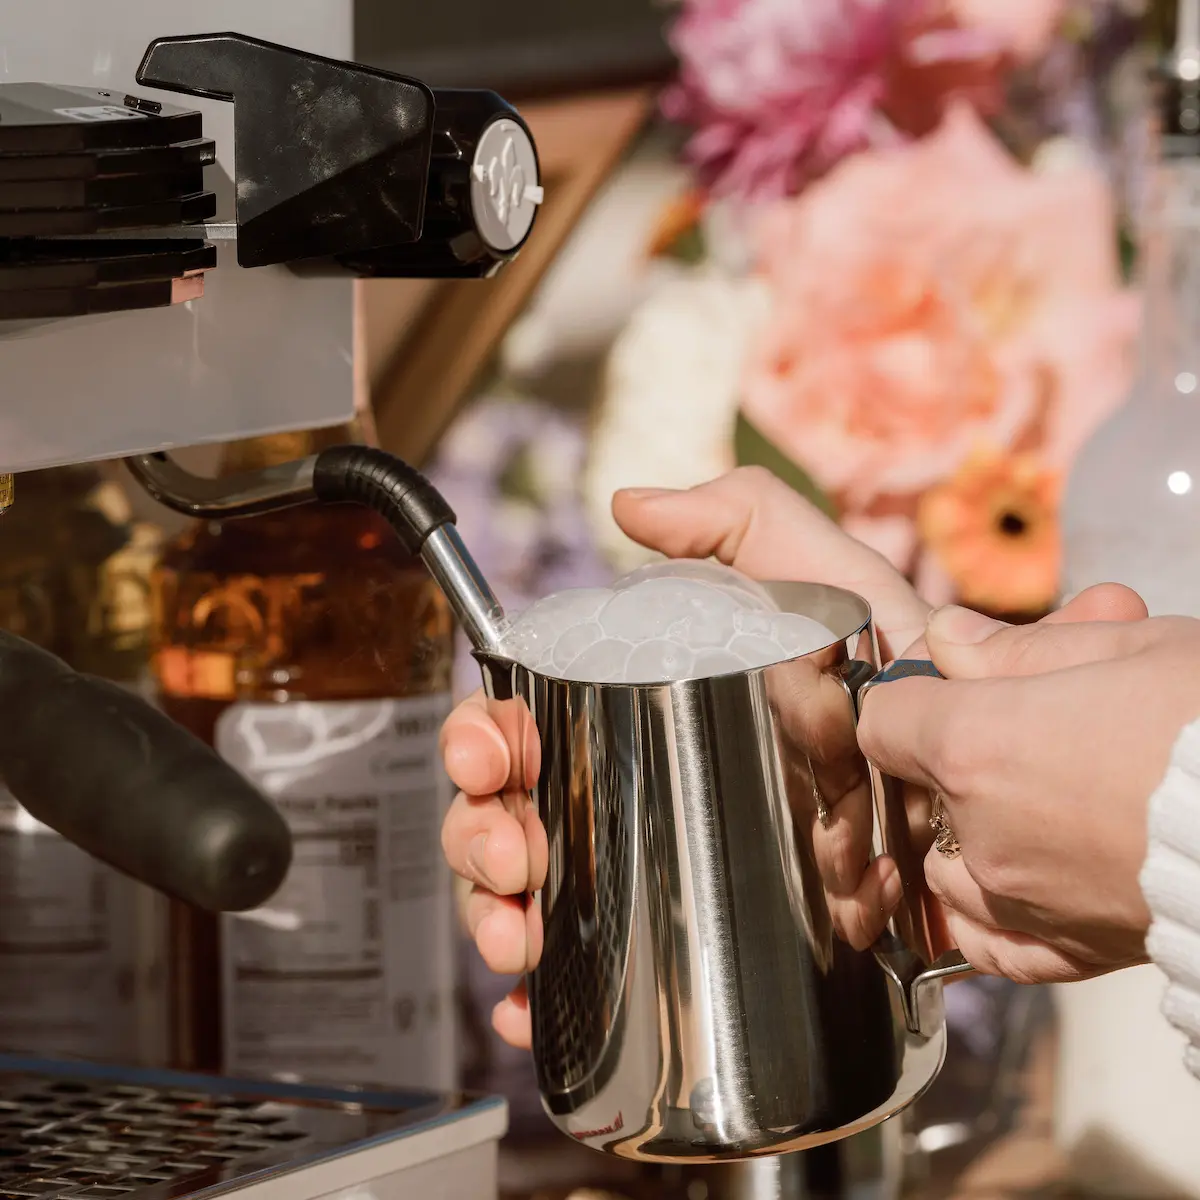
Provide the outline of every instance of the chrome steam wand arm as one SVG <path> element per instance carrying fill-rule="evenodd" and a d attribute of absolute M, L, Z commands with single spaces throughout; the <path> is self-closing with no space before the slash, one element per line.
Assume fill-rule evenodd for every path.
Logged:
<path fill-rule="evenodd" d="M 182 468 L 163 452 L 125 459 L 129 470 L 154 499 L 173 510 L 198 519 L 223 520 L 258 515 L 310 503 L 354 503 L 372 508 L 387 520 L 409 553 L 420 557 L 446 596 L 474 649 L 500 654 L 507 623 L 502 607 L 457 532 L 454 512 L 439 491 L 415 468 L 378 448 L 348 445 L 331 447 L 305 459 L 217 479 L 198 476 Z"/>
<path fill-rule="evenodd" d="M 219 520 L 257 515 L 313 502 L 315 498 L 313 478 L 317 456 L 222 478 L 206 478 L 185 470 L 165 453 L 154 453 L 125 458 L 126 467 L 150 496 L 169 509 L 201 520 Z"/>

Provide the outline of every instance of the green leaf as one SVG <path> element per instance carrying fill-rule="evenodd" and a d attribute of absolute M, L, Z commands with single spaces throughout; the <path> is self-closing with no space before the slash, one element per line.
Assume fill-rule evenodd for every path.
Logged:
<path fill-rule="evenodd" d="M 523 501 L 536 506 L 540 504 L 541 498 L 538 493 L 532 447 L 522 446 L 513 453 L 503 467 L 498 480 L 498 489 L 501 495 L 509 499 Z"/>
<path fill-rule="evenodd" d="M 765 437 L 743 415 L 739 413 L 735 433 L 735 458 L 739 466 L 760 466 L 769 470 L 795 491 L 813 503 L 833 519 L 838 518 L 835 505 L 803 468 L 794 462 Z"/>
<path fill-rule="evenodd" d="M 1126 283 L 1132 282 L 1136 271 L 1138 259 L 1138 247 L 1129 229 L 1123 223 L 1118 229 L 1118 248 L 1120 264 L 1123 278 Z"/>
<path fill-rule="evenodd" d="M 697 223 L 681 233 L 665 250 L 664 256 L 693 267 L 702 264 L 708 256 L 706 241 L 701 225 Z"/>

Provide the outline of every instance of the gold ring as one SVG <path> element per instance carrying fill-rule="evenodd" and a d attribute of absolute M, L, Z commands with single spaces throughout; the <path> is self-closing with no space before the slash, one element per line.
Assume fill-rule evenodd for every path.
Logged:
<path fill-rule="evenodd" d="M 808 767 L 812 793 L 819 822 L 823 828 L 828 828 L 831 820 L 831 811 L 823 796 L 817 781 L 816 772 L 813 766 L 811 756 L 806 755 L 806 760 Z"/>
<path fill-rule="evenodd" d="M 934 848 L 946 858 L 957 858 L 961 853 L 961 846 L 949 823 L 945 813 L 944 799 L 940 791 L 933 794 L 933 805 L 929 823 L 935 834 Z"/>

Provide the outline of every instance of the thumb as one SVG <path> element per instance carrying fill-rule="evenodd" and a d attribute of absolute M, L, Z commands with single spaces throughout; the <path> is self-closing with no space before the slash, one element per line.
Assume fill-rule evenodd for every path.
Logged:
<path fill-rule="evenodd" d="M 842 552 L 849 539 L 829 518 L 774 475 L 759 468 L 742 468 L 684 491 L 661 489 L 628 489 L 615 493 L 612 507 L 615 520 L 625 533 L 635 541 L 670 558 L 716 558 L 758 579 L 812 578 L 812 569 L 824 559 Z"/>
<path fill-rule="evenodd" d="M 1146 619 L 1148 615 L 1147 605 L 1137 593 L 1124 585 L 1113 583 L 1092 585 L 1076 595 L 1056 611 L 1043 618 L 1043 623 L 1098 621 L 1129 621 Z"/>
<path fill-rule="evenodd" d="M 952 606 L 933 612 L 927 624 L 925 639 L 929 654 L 939 671 L 948 678 L 968 679 L 1038 674 L 1123 656 L 1140 649 L 1146 640 L 1146 623 L 1128 620 L 1071 622 L 1060 620 L 1012 627 L 962 608 Z"/>
<path fill-rule="evenodd" d="M 1099 584 L 1085 589 L 1061 607 L 1045 616 L 1040 625 L 1100 621 L 1144 620 L 1148 615 L 1147 607 L 1139 594 L 1121 584 Z M 907 659 L 929 659 L 929 653 L 923 634 L 901 657 Z M 1007 626 L 976 614 L 971 614 L 978 617 L 979 639 L 983 638 Z"/>
<path fill-rule="evenodd" d="M 624 490 L 614 496 L 612 510 L 617 523 L 631 539 L 670 558 L 716 558 L 753 578 L 769 580 L 800 580 L 831 585 L 857 592 L 869 601 L 887 646 L 908 644 L 920 635 L 929 609 L 904 578 L 882 555 L 855 540 L 820 510 L 763 467 L 743 467 L 686 491 Z"/>

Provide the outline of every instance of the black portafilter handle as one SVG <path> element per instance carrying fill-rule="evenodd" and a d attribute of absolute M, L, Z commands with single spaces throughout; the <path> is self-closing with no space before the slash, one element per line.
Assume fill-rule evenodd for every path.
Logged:
<path fill-rule="evenodd" d="M 0 780 L 32 816 L 87 852 L 129 876 L 193 906 L 216 913 L 251 910 L 268 900 L 283 882 L 292 858 L 290 831 L 281 815 L 255 788 L 205 744 L 135 694 L 115 684 L 76 672 L 54 655 L 6 632 L 0 634 Z"/>

